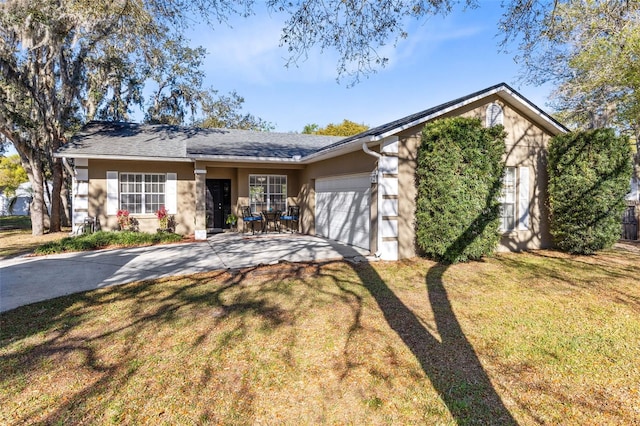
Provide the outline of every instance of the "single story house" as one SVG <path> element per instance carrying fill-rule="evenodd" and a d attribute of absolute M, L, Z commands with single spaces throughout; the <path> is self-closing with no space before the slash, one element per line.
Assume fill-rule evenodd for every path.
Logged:
<path fill-rule="evenodd" d="M 392 260 L 416 256 L 414 227 L 416 154 L 424 124 L 440 118 L 455 116 L 478 117 L 487 125 L 503 124 L 508 134 L 505 157 L 507 166 L 503 198 L 501 250 L 537 249 L 551 245 L 546 204 L 547 194 L 546 147 L 551 137 L 567 129 L 508 85 L 502 83 L 346 138 L 289 133 L 258 132 L 227 129 L 202 129 L 114 122 L 91 122 L 55 155 L 72 161 L 75 171 L 73 190 L 73 215 L 75 224 L 80 224 L 86 216 L 97 217 L 103 229 L 117 229 L 117 211 L 125 208 L 139 221 L 141 230 L 153 231 L 158 227 L 155 212 L 162 205 L 176 218 L 177 232 L 205 239 L 208 232 L 225 229 L 225 216 L 232 212 L 240 216 L 241 206 L 250 206 L 253 211 L 282 210 L 291 205 L 300 206 L 300 232 L 322 236 L 367 249 L 384 259 Z"/>

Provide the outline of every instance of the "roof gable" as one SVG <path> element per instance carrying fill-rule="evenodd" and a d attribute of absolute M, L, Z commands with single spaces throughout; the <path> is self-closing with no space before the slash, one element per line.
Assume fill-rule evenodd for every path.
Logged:
<path fill-rule="evenodd" d="M 566 127 L 505 83 L 501 83 L 485 89 L 402 118 L 368 130 L 356 135 L 344 139 L 336 143 L 321 149 L 314 155 L 320 155 L 324 152 L 334 150 L 351 143 L 374 142 L 402 131 L 427 122 L 482 99 L 497 95 L 508 103 L 515 106 L 533 121 L 553 135 L 569 131 Z"/>
<path fill-rule="evenodd" d="M 233 129 L 204 129 L 200 128 L 115 122 L 90 122 L 70 142 L 59 149 L 56 155 L 61 157 L 152 160 L 161 161 L 192 161 L 196 159 L 253 162 L 296 162 L 309 163 L 360 149 L 362 143 L 375 142 L 410 128 L 420 125 L 478 101 L 496 96 L 517 109 L 524 115 L 552 135 L 568 131 L 568 129 L 505 83 L 501 83 L 485 89 L 379 126 L 348 138 L 292 133 L 261 132 Z"/>

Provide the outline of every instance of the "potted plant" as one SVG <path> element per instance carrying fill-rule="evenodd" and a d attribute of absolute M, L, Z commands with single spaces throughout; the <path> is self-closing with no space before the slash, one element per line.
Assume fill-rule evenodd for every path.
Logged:
<path fill-rule="evenodd" d="M 169 219 L 168 214 L 164 206 L 161 206 L 156 212 L 156 217 L 157 217 L 159 221 L 159 225 L 158 232 L 166 232 L 168 227 L 168 223 Z"/>
<path fill-rule="evenodd" d="M 237 222 L 238 219 L 236 215 L 232 213 L 229 213 L 226 218 L 225 223 L 231 226 L 232 228 L 236 226 Z"/>
<path fill-rule="evenodd" d="M 125 210 L 118 210 L 117 213 L 117 220 L 121 231 L 124 231 L 129 229 L 131 221 L 130 214 L 129 210 L 123 209 Z"/>

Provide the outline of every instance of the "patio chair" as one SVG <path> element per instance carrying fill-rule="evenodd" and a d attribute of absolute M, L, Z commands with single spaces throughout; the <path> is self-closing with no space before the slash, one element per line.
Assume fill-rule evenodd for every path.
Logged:
<path fill-rule="evenodd" d="M 250 206 L 243 206 L 241 210 L 242 210 L 243 228 L 243 232 L 246 232 L 247 227 L 250 223 L 252 231 L 252 234 L 255 234 L 255 222 L 259 222 L 262 229 L 262 224 L 263 220 L 261 215 L 252 213 Z"/>
<path fill-rule="evenodd" d="M 280 216 L 280 221 L 283 221 L 287 223 L 287 228 L 291 230 L 292 233 L 297 232 L 298 228 L 299 216 L 299 206 L 289 206 L 286 214 Z M 291 222 L 295 223 L 295 230 L 291 228 Z"/>

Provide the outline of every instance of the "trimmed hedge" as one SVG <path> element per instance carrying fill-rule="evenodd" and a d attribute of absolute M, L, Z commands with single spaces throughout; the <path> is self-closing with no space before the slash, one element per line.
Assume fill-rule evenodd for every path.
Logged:
<path fill-rule="evenodd" d="M 502 126 L 485 128 L 479 119 L 455 117 L 435 121 L 426 125 L 422 132 L 422 140 L 418 153 L 416 176 L 417 193 L 416 202 L 416 238 L 418 246 L 425 255 L 445 263 L 454 263 L 471 259 L 477 259 L 494 252 L 499 240 L 498 230 L 500 205 L 499 200 L 505 167 L 502 159 L 505 152 L 505 142 L 506 134 Z"/>
<path fill-rule="evenodd" d="M 99 231 L 94 233 L 71 237 L 67 237 L 57 241 L 53 241 L 42 245 L 35 250 L 35 254 L 51 254 L 67 252 L 84 251 L 106 248 L 111 246 L 124 247 L 132 247 L 137 246 L 171 242 L 178 242 L 182 240 L 182 236 L 172 233 L 159 233 L 153 234 L 127 231 L 121 232 L 115 232 Z"/>
<path fill-rule="evenodd" d="M 551 232 L 556 246 L 561 250 L 576 254 L 591 254 L 599 250 L 610 247 L 621 237 L 621 220 L 625 207 L 624 197 L 629 192 L 629 181 L 632 173 L 631 146 L 627 137 L 617 136 L 612 129 L 597 129 L 590 131 L 576 132 L 559 135 L 553 138 L 549 146 L 549 204 L 551 216 Z"/>

